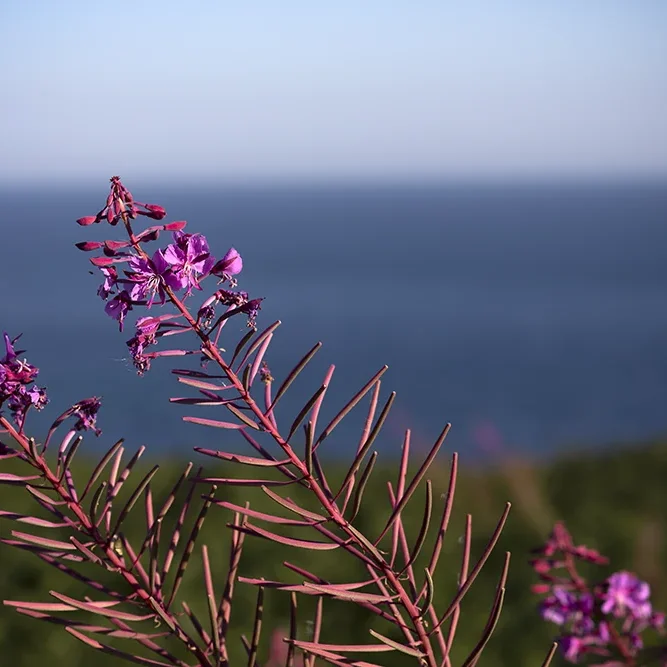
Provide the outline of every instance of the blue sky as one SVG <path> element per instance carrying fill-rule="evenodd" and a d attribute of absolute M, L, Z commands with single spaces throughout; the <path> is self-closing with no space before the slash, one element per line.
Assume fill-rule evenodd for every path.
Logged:
<path fill-rule="evenodd" d="M 4 93 L 0 111 L 0 181 L 101 179 L 118 172 L 125 176 L 191 180 L 412 179 L 524 177 L 667 176 L 667 2 L 663 0 L 403 0 L 309 0 L 188 0 L 118 0 L 111 2 L 84 0 L 4 0 L 0 7 L 0 80 Z"/>

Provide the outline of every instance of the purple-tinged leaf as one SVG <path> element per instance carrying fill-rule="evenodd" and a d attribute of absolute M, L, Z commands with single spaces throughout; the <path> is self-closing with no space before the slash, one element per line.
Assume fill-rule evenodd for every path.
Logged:
<path fill-rule="evenodd" d="M 193 465 L 190 461 L 187 465 L 184 471 L 174 485 L 155 518 L 156 523 L 161 523 L 174 502 L 177 494 L 180 488 L 192 469 Z"/>
<path fill-rule="evenodd" d="M 69 524 L 65 522 L 54 522 L 36 517 L 28 516 L 6 511 L 0 511 L 0 518 L 4 518 L 45 528 L 61 528 Z"/>
<path fill-rule="evenodd" d="M 305 641 L 293 640 L 294 645 L 302 650 L 322 658 L 332 664 L 342 667 L 383 667 L 380 665 L 363 661 L 352 661 L 339 654 L 327 649 L 321 648 L 319 646 L 328 646 Z"/>
<path fill-rule="evenodd" d="M 366 455 L 372 445 L 384 423 L 394 401 L 396 396 L 396 392 L 392 392 L 389 397 L 372 431 L 367 439 L 359 449 L 341 485 L 339 490 L 334 497 L 334 500 L 337 500 L 343 492 L 347 491 L 348 485 L 353 484 L 355 476 L 361 466 Z"/>
<path fill-rule="evenodd" d="M 361 475 L 355 490 L 355 495 L 353 500 L 352 511 L 349 520 L 351 522 L 355 519 L 361 507 L 364 492 L 378 456 L 378 452 L 376 450 L 370 457 Z"/>
<path fill-rule="evenodd" d="M 96 526 L 99 524 L 99 520 L 97 514 L 99 508 L 99 504 L 101 500 L 103 493 L 107 490 L 108 484 L 106 481 L 102 481 L 100 485 L 92 496 L 89 510 L 89 514 L 90 518 Z"/>
<path fill-rule="evenodd" d="M 303 459 L 308 476 L 313 474 L 313 448 L 314 430 L 312 420 L 310 420 L 303 426 L 305 439 L 304 448 L 304 459 Z"/>
<path fill-rule="evenodd" d="M 377 548 L 370 541 L 365 535 L 358 530 L 349 522 L 345 527 L 346 531 L 352 534 L 359 544 L 374 556 L 376 562 L 381 564 L 385 563 L 383 556 Z"/>
<path fill-rule="evenodd" d="M 266 487 L 262 487 L 262 491 L 280 505 L 302 517 L 323 522 L 327 520 L 327 517 L 310 511 L 300 507 L 289 498 L 283 498 Z"/>
<path fill-rule="evenodd" d="M 172 564 L 180 539 L 181 531 L 185 522 L 188 511 L 190 507 L 196 486 L 197 485 L 191 481 L 186 497 L 181 504 L 181 509 L 174 528 L 167 551 L 160 576 L 160 580 L 164 582 Z M 191 470 L 192 465 L 190 463 L 172 491 L 171 495 L 175 497 L 177 489 Z M 198 474 L 201 474 L 203 469 L 199 467 Z M 172 604 L 167 604 L 168 609 Z"/>
<path fill-rule="evenodd" d="M 220 603 L 218 612 L 219 626 L 219 633 L 221 637 L 226 639 L 231 617 L 232 604 L 238 573 L 245 537 L 244 533 L 234 532 L 231 536 L 229 559 L 229 565 L 226 578 L 224 591 Z M 239 513 L 235 513 L 233 520 L 233 525 L 238 526 L 243 521 Z"/>
<path fill-rule="evenodd" d="M 166 624 L 170 629 L 178 634 L 177 626 L 176 621 L 169 613 L 164 610 L 161 604 L 156 601 L 154 597 L 150 597 L 146 600 L 149 605 L 156 613 L 160 620 Z"/>
<path fill-rule="evenodd" d="M 240 430 L 239 433 L 250 445 L 266 459 L 271 461 L 275 461 L 275 457 L 273 456 L 245 430 Z M 300 481 L 296 474 L 287 467 L 280 467 L 279 469 L 282 474 L 292 481 Z"/>
<path fill-rule="evenodd" d="M 286 659 L 286 667 L 293 667 L 294 663 L 295 646 L 293 642 L 296 640 L 298 627 L 297 614 L 297 597 L 295 593 L 291 593 L 290 598 L 290 630 L 288 647 L 288 651 Z"/>
<path fill-rule="evenodd" d="M 71 543 L 50 539 L 43 537 L 17 531 L 11 531 L 12 536 L 30 544 L 34 544 L 45 549 L 63 551 L 75 550 L 75 547 Z"/>
<path fill-rule="evenodd" d="M 62 563 L 57 559 L 45 553 L 38 553 L 39 558 L 68 576 L 75 579 L 108 596 L 116 599 L 125 600 L 125 595 L 117 592 L 94 580 L 69 567 Z"/>
<path fill-rule="evenodd" d="M 391 648 L 411 656 L 419 658 L 420 660 L 425 657 L 423 652 L 415 648 L 401 644 L 371 629 L 369 630 L 370 634 Z"/>
<path fill-rule="evenodd" d="M 250 368 L 248 381 L 246 387 L 246 391 L 251 388 L 255 378 L 273 337 L 273 334 L 269 334 L 263 342 L 258 351 L 251 367 Z"/>
<path fill-rule="evenodd" d="M 87 559 L 96 564 L 104 567 L 104 563 L 100 557 L 95 554 L 84 544 L 80 542 L 74 537 L 70 537 L 70 540 L 78 550 L 85 555 Z"/>
<path fill-rule="evenodd" d="M 239 577 L 239 582 L 268 588 L 305 593 L 310 595 L 314 595 L 320 593 L 330 594 L 328 589 L 335 589 L 336 593 L 341 592 L 352 591 L 373 584 L 373 580 L 358 582 L 335 584 L 330 584 L 315 575 L 288 563 L 283 563 L 290 569 L 312 579 L 318 579 L 316 583 L 306 582 L 303 584 L 288 584 L 283 582 L 268 580 L 261 578 Z M 382 601 L 387 601 L 393 599 L 389 596 L 381 595 Z M 327 589 L 322 591 L 316 591 L 318 586 Z"/>
<path fill-rule="evenodd" d="M 279 460 L 270 460 L 242 455 L 216 450 L 207 449 L 194 446 L 194 450 L 202 454 L 224 460 L 253 466 L 266 467 L 272 467 L 288 465 L 292 462 L 288 459 Z"/>
<path fill-rule="evenodd" d="M 223 508 L 232 510 L 244 515 L 249 516 L 269 522 L 283 525 L 300 526 L 313 526 L 312 522 L 284 518 L 253 510 L 247 507 L 242 507 L 231 502 L 214 500 L 213 503 Z"/>
<path fill-rule="evenodd" d="M 280 326 L 281 322 L 280 319 L 269 326 L 257 336 L 246 352 L 243 358 L 237 366 L 236 372 L 239 373 L 241 368 L 243 368 L 252 354 L 252 353 L 256 351 L 268 336 L 269 336 Z M 216 324 L 212 327 L 215 328 Z"/>
<path fill-rule="evenodd" d="M 255 430 L 260 430 L 260 426 L 251 418 L 244 413 L 232 403 L 228 403 L 225 407 L 241 421 L 246 425 Z"/>
<path fill-rule="evenodd" d="M 205 399 L 190 397 L 170 397 L 170 403 L 182 405 L 205 406 L 222 406 L 234 401 L 238 401 L 238 398 L 226 399 Z"/>
<path fill-rule="evenodd" d="M 44 508 L 53 513 L 57 513 L 62 517 L 62 514 L 58 513 L 55 507 L 65 505 L 68 501 L 53 499 L 51 498 L 33 486 L 26 485 L 26 489 Z"/>
<path fill-rule="evenodd" d="M 425 568 L 425 588 L 424 601 L 422 604 L 422 611 L 419 618 L 424 618 L 430 610 L 434 595 L 434 591 L 435 589 L 433 580 L 428 568 Z M 414 602 L 418 605 L 420 598 Z M 444 653 L 446 653 L 445 649 Z"/>
<path fill-rule="evenodd" d="M 340 422 L 358 403 L 364 396 L 382 376 L 389 367 L 385 365 L 360 389 L 331 421 L 316 440 L 314 447 L 316 450 L 322 442 L 328 437 Z"/>
<path fill-rule="evenodd" d="M 239 342 L 236 347 L 229 365 L 233 367 L 236 359 L 245 346 L 256 333 L 253 329 L 250 329 L 243 337 Z"/>
<path fill-rule="evenodd" d="M 70 469 L 66 469 L 63 475 L 64 481 L 67 488 L 69 494 L 69 498 L 75 502 L 78 502 L 78 497 L 72 474 Z"/>
<path fill-rule="evenodd" d="M 81 496 L 81 501 L 85 497 L 95 483 L 106 466 L 122 446 L 124 440 L 120 439 L 112 446 L 100 461 L 93 471 L 89 480 Z"/>
<path fill-rule="evenodd" d="M 119 514 L 111 534 L 114 535 L 118 533 L 123 522 L 149 484 L 154 475 L 156 474 L 159 469 L 159 465 L 155 465 L 145 476 L 134 491 Z"/>
<path fill-rule="evenodd" d="M 256 667 L 257 661 L 257 654 L 261 633 L 263 614 L 263 607 L 264 589 L 261 585 L 258 589 L 255 616 L 252 638 L 249 644 L 249 648 L 248 667 Z"/>
<path fill-rule="evenodd" d="M 22 476 L 10 473 L 0 473 L 0 484 L 6 484 L 25 485 L 27 482 L 39 479 L 43 476 L 39 475 L 27 476 Z"/>
<path fill-rule="evenodd" d="M 305 417 L 315 404 L 319 398 L 319 397 L 323 395 L 327 388 L 326 386 L 322 385 L 318 389 L 310 398 L 302 408 L 294 420 L 289 430 L 286 440 L 289 442 Z M 310 448 L 312 458 L 312 444 Z M 312 436 L 311 441 L 312 443 Z"/>
<path fill-rule="evenodd" d="M 211 622 L 211 633 L 213 641 L 215 659 L 219 663 L 223 658 L 226 658 L 226 651 L 221 644 L 218 628 L 217 603 L 214 588 L 209 559 L 207 546 L 202 544 L 202 560 L 206 597 L 208 605 L 210 624 Z"/>
<path fill-rule="evenodd" d="M 224 379 L 227 377 L 224 375 L 215 375 L 205 372 L 197 370 L 185 369 L 172 369 L 171 373 L 178 376 L 199 378 L 210 379 Z"/>
<path fill-rule="evenodd" d="M 82 436 L 78 436 L 67 450 L 62 460 L 62 466 L 64 471 L 61 480 L 65 477 L 65 472 L 70 469 L 71 462 L 78 449 L 80 445 L 83 440 Z"/>
<path fill-rule="evenodd" d="M 151 581 L 148 574 L 136 554 L 131 544 L 125 535 L 121 533 L 117 537 L 112 539 L 113 549 L 117 554 L 118 546 L 122 547 L 123 554 L 127 554 L 127 557 L 131 565 L 131 570 L 135 572 L 140 579 L 141 579 L 145 589 L 151 590 Z M 116 533 L 112 533 L 112 535 L 116 535 Z"/>
<path fill-rule="evenodd" d="M 429 561 L 428 570 L 433 574 L 437 565 L 441 551 L 444 538 L 448 527 L 454 500 L 458 467 L 458 455 L 455 451 L 452 456 L 452 462 L 450 472 L 449 483 L 442 515 L 434 547 Z"/>
<path fill-rule="evenodd" d="M 222 484 L 232 486 L 283 486 L 293 484 L 293 481 L 285 480 L 248 479 L 234 478 L 201 477 L 203 478 L 196 478 L 194 481 L 201 483 Z"/>
<path fill-rule="evenodd" d="M 184 600 L 181 604 L 184 611 L 206 647 L 207 653 L 212 645 L 211 638 L 203 627 L 202 623 L 190 608 Z"/>
<path fill-rule="evenodd" d="M 294 381 L 322 346 L 322 342 L 317 342 L 304 356 L 290 372 L 278 389 L 271 405 L 269 409 L 267 409 L 267 413 L 273 411 L 279 401 L 289 388 Z"/>
<path fill-rule="evenodd" d="M 154 357 L 165 357 L 182 356 L 199 353 L 199 350 L 170 349 L 166 350 L 162 350 L 157 352 L 153 352 L 152 355 Z"/>
<path fill-rule="evenodd" d="M 313 629 L 312 640 L 314 644 L 318 644 L 319 642 L 322 624 L 323 612 L 323 598 L 319 597 L 317 600 L 316 607 L 315 618 L 313 622 Z M 315 656 L 312 654 L 307 654 L 304 658 L 304 667 L 315 667 Z"/>
<path fill-rule="evenodd" d="M 474 667 L 497 625 L 502 608 L 506 589 L 502 586 L 499 590 L 494 601 L 488 621 L 480 639 L 477 644 L 473 649 L 470 654 L 462 664 L 462 667 Z"/>
<path fill-rule="evenodd" d="M 316 403 L 311 414 L 311 418 L 313 433 L 316 429 L 319 414 L 326 392 L 321 395 Z M 329 387 L 335 370 L 335 365 L 330 365 L 322 383 L 325 387 Z"/>
<path fill-rule="evenodd" d="M 44 621 L 68 627 L 72 627 L 80 631 L 97 634 L 123 639 L 133 639 L 138 641 L 169 636 L 169 632 L 153 633 L 141 633 L 130 629 L 124 630 L 114 630 L 110 627 L 85 624 L 68 619 L 53 616 L 43 613 L 26 609 L 17 608 L 17 612 L 35 619 Z M 173 664 L 179 664 L 178 662 Z"/>
<path fill-rule="evenodd" d="M 48 591 L 52 596 L 64 603 L 70 605 L 75 608 L 95 614 L 111 618 L 117 618 L 123 620 L 132 622 L 137 621 L 142 621 L 153 618 L 153 614 L 138 615 L 120 611 L 109 608 L 111 606 L 106 601 L 102 603 L 98 602 L 86 602 L 77 600 L 55 591 Z M 119 603 L 114 601 L 113 606 Z"/>
<path fill-rule="evenodd" d="M 235 530 L 267 539 L 271 541 L 291 546 L 312 550 L 333 550 L 339 548 L 340 544 L 319 542 L 307 540 L 302 540 L 279 535 L 275 533 L 268 531 L 249 523 L 239 526 L 235 526 L 232 524 L 227 524 L 227 526 Z"/>
<path fill-rule="evenodd" d="M 167 663 L 150 659 L 136 655 L 130 654 L 101 643 L 87 636 L 73 627 L 66 627 L 65 630 L 84 643 L 91 647 L 114 656 L 124 659 L 124 660 L 149 667 L 172 667 L 174 663 Z"/>
<path fill-rule="evenodd" d="M 65 612 L 74 611 L 78 608 L 73 605 L 60 602 L 55 603 L 3 600 L 4 605 L 28 610 L 44 612 Z M 119 601 L 102 601 L 94 603 L 97 607 L 102 608 L 115 606 L 122 603 Z"/>
<path fill-rule="evenodd" d="M 398 596 L 387 597 L 383 595 L 357 592 L 346 589 L 336 585 L 319 585 L 305 582 L 304 587 L 307 589 L 311 589 L 319 593 L 325 594 L 337 598 L 355 602 L 366 602 L 375 604 L 386 603 L 396 600 Z"/>
<path fill-rule="evenodd" d="M 183 421 L 210 427 L 239 430 L 245 428 L 246 424 L 240 424 L 196 417 L 183 416 Z"/>
<path fill-rule="evenodd" d="M 166 608 L 171 607 L 180 586 L 201 528 L 211 505 L 211 500 L 205 499 L 196 520 L 184 549 L 175 577 L 170 596 Z M 212 486 L 210 490 L 210 496 L 214 496 L 217 486 Z"/>
<path fill-rule="evenodd" d="M 16 540 L 4 539 L 0 539 L 0 543 L 4 544 L 33 553 L 40 555 L 44 553 L 44 548 L 39 546 Z M 82 562 L 84 559 L 79 556 L 66 552 L 60 552 L 56 551 L 51 553 L 51 555 L 60 559 L 76 562 Z"/>
<path fill-rule="evenodd" d="M 467 579 L 462 583 L 457 593 L 446 610 L 442 615 L 438 621 L 438 627 L 444 623 L 454 611 L 470 588 L 493 550 L 499 538 L 511 508 L 511 503 L 508 502 L 502 515 L 494 531 L 481 556 L 475 565 Z"/>
<path fill-rule="evenodd" d="M 397 496 L 397 503 L 380 535 L 375 542 L 376 546 L 390 529 L 410 499 L 428 469 L 435 458 L 451 427 L 451 424 L 447 424 L 434 444 L 426 458 L 418 470 L 404 494 Z"/>
<path fill-rule="evenodd" d="M 297 645 L 304 650 L 308 651 L 310 648 L 314 648 L 326 651 L 355 652 L 388 652 L 396 650 L 392 647 L 385 644 L 360 645 L 350 644 L 326 644 L 314 642 L 297 641 Z"/>
<path fill-rule="evenodd" d="M 404 571 L 413 565 L 422 548 L 426 538 L 431 518 L 433 502 L 432 495 L 432 484 L 430 478 L 426 482 L 426 499 L 424 512 L 421 526 L 408 560 L 405 564 L 403 570 Z"/>
<path fill-rule="evenodd" d="M 357 449 L 357 455 L 363 447 L 364 443 L 368 440 L 377 407 L 382 382 L 378 381 L 374 386 L 365 422 Z M 356 479 L 353 475 L 352 481 L 347 487 L 342 505 L 342 512 L 345 513 L 353 491 Z M 356 516 L 356 512 L 352 512 L 353 517 Z M 355 494 L 355 501 L 359 494 Z"/>

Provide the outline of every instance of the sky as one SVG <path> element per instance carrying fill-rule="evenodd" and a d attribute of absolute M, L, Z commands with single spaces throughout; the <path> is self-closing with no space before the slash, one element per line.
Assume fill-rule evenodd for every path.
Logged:
<path fill-rule="evenodd" d="M 250 0 L 117 0 L 110 2 L 83 0 L 3 0 L 0 13 L 0 183 L 97 181 L 117 172 L 128 178 L 154 178 L 178 182 L 211 180 L 254 181 L 598 177 L 667 178 L 667 2 L 663 0 L 459 0 Z"/>

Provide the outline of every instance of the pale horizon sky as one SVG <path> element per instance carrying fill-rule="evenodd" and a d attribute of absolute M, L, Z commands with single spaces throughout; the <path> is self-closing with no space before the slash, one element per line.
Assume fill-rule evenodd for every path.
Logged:
<path fill-rule="evenodd" d="M 0 113 L 0 183 L 98 181 L 118 172 L 127 179 L 267 181 L 498 178 L 667 178 L 667 0 L 464 0 L 404 0 L 230 2 L 226 0 L 117 0 L 112 3 L 87 0 L 5 0 L 0 7 L 0 83 L 4 92 Z"/>

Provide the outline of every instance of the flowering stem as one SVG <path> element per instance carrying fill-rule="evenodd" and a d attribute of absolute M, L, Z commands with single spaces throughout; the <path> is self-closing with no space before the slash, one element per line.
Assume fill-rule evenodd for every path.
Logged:
<path fill-rule="evenodd" d="M 170 286 L 165 284 L 164 290 L 168 298 L 181 314 L 202 342 L 203 349 L 208 357 L 216 362 L 265 431 L 269 433 L 301 475 L 303 484 L 312 491 L 331 518 L 348 537 L 344 547 L 351 542 L 360 547 L 363 551 L 367 550 L 339 509 L 335 502 L 330 499 L 308 467 L 293 450 L 289 443 L 283 438 L 269 415 L 265 415 L 237 375 L 223 358 L 218 347 L 214 344 Z M 437 662 L 418 606 L 412 600 L 389 563 L 376 552 L 369 554 L 396 593 L 410 617 L 422 648 L 425 651 L 428 667 L 437 667 Z M 123 214 L 123 220 L 130 242 L 137 253 L 144 258 L 148 257 L 133 232 L 128 214 Z"/>
<path fill-rule="evenodd" d="M 94 524 L 79 500 L 72 495 L 58 476 L 52 471 L 43 455 L 33 456 L 31 445 L 25 435 L 16 430 L 4 416 L 0 416 L 0 423 L 25 452 L 24 459 L 33 467 L 38 470 L 53 490 L 66 504 L 68 508 L 75 516 L 78 523 L 78 530 L 92 540 L 103 553 L 110 570 L 120 573 L 144 606 L 161 616 L 171 620 L 170 626 L 174 635 L 195 655 L 201 667 L 214 667 L 208 657 L 202 650 L 183 630 L 180 625 L 160 600 L 146 590 L 126 565 L 124 560 L 113 548 L 113 539 L 106 539 Z"/>

